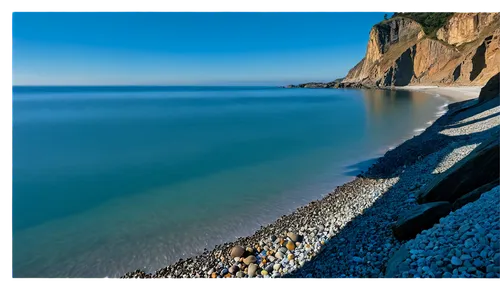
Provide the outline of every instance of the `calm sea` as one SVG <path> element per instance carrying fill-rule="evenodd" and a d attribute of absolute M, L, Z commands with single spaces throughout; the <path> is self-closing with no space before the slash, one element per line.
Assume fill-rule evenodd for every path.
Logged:
<path fill-rule="evenodd" d="M 153 271 L 186 256 L 196 255 L 217 244 L 253 233 L 260 225 L 269 223 L 309 201 L 320 198 L 368 165 L 358 163 L 381 155 L 390 148 L 413 136 L 415 131 L 426 127 L 447 102 L 444 98 L 410 91 L 311 89 L 290 89 L 253 87 L 14 87 L 13 99 L 13 277 L 115 277 L 136 269 Z"/>

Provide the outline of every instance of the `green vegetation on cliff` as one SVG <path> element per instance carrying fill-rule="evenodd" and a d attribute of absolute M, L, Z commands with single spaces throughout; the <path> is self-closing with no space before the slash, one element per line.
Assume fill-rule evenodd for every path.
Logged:
<path fill-rule="evenodd" d="M 392 18 L 397 17 L 406 17 L 412 19 L 421 24 L 425 34 L 432 38 L 435 38 L 436 33 L 438 29 L 442 27 L 446 24 L 448 20 L 454 13 L 439 13 L 427 12 L 423 13 L 419 12 L 411 12 L 407 13 L 394 13 Z"/>

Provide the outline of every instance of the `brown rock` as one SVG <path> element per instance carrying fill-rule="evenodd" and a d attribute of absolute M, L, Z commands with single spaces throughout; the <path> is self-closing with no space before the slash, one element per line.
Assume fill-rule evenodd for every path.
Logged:
<path fill-rule="evenodd" d="M 295 245 L 292 241 L 288 241 L 286 245 L 286 248 L 291 251 L 295 249 Z"/>
<path fill-rule="evenodd" d="M 493 181 L 499 177 L 499 162 L 500 158 L 499 153 L 500 146 L 498 137 L 494 137 L 483 143 L 467 156 L 445 172 L 437 176 L 421 190 L 417 194 L 417 200 L 421 203 L 440 201 L 447 201 L 452 203 L 457 199 L 483 185 Z"/>
<path fill-rule="evenodd" d="M 350 70 L 342 82 L 343 87 L 362 87 L 377 86 L 382 87 L 408 85 L 483 85 L 497 72 L 500 65 L 500 13 L 455 13 L 442 28 L 437 31 L 437 39 L 430 35 L 426 36 L 421 27 L 417 22 L 403 16 L 398 16 L 375 25 L 371 30 L 365 56 L 359 63 Z"/>
<path fill-rule="evenodd" d="M 244 255 L 245 251 L 245 249 L 243 247 L 239 246 L 235 246 L 231 249 L 230 256 L 233 258 L 238 257 L 242 257 Z"/>
<path fill-rule="evenodd" d="M 446 216 L 451 210 L 451 204 L 448 202 L 434 202 L 417 206 L 409 211 L 401 215 L 397 222 L 394 225 L 392 229 L 394 236 L 399 240 L 408 240 L 414 238 L 419 233 L 424 230 L 431 228 L 434 224 L 438 222 L 440 218 Z"/>
<path fill-rule="evenodd" d="M 476 200 L 479 199 L 482 194 L 489 191 L 493 188 L 499 185 L 499 180 L 497 177 L 497 179 L 474 190 L 457 199 L 453 204 L 452 209 L 456 210 L 467 204 Z"/>
<path fill-rule="evenodd" d="M 479 103 L 481 103 L 489 100 L 494 98 L 498 98 L 500 95 L 500 73 L 498 73 L 492 77 L 481 90 L 480 92 L 479 99 Z"/>
<path fill-rule="evenodd" d="M 480 35 L 481 30 L 486 28 L 496 21 L 496 13 L 455 13 L 448 21 L 446 25 L 439 29 L 436 33 L 437 39 L 445 42 L 451 45 L 456 45 L 458 46 L 476 40 Z"/>
<path fill-rule="evenodd" d="M 257 260 L 255 256 L 253 255 L 251 255 L 247 257 L 242 261 L 247 265 L 251 265 L 249 264 L 256 262 Z"/>

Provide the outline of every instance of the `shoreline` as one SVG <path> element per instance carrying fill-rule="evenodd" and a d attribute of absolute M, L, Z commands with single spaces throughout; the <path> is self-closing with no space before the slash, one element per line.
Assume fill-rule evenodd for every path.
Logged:
<path fill-rule="evenodd" d="M 416 85 L 412 86 L 394 87 L 392 89 L 401 90 L 418 91 L 433 95 L 437 95 L 442 96 L 458 101 L 463 101 L 478 98 L 482 86 L 453 86 L 447 87 L 449 86 L 417 86 Z"/>
<path fill-rule="evenodd" d="M 466 102 L 458 102 L 450 105 L 446 113 L 436 119 L 424 131 L 401 143 L 397 147 L 390 149 L 365 172 L 361 172 L 356 178 L 334 189 L 324 197 L 299 208 L 287 215 L 282 216 L 272 223 L 262 227 L 252 235 L 218 245 L 198 256 L 182 260 L 158 270 L 154 273 L 146 273 L 140 270 L 126 273 L 123 278 L 179 277 L 281 277 L 384 277 L 385 264 L 398 248 L 402 244 L 393 237 L 390 226 L 400 212 L 411 209 L 417 204 L 413 192 L 417 190 L 432 178 L 432 174 L 425 174 L 435 168 L 442 172 L 471 152 L 478 144 L 471 148 L 466 142 L 466 152 L 456 153 L 456 140 L 440 137 L 440 132 L 452 118 L 455 111 L 471 103 L 467 100 L 478 96 L 473 94 L 475 87 L 466 87 L 462 93 L 456 91 L 457 87 L 450 89 L 431 87 L 410 87 L 405 89 L 417 90 L 451 97 L 457 100 L 465 98 Z M 246 258 L 233 257 L 229 254 L 234 246 L 241 246 L 245 250 L 237 256 L 246 256 Z M 449 154 L 455 154 L 444 165 L 439 159 L 447 158 Z M 480 139 L 466 141 L 480 141 Z"/>

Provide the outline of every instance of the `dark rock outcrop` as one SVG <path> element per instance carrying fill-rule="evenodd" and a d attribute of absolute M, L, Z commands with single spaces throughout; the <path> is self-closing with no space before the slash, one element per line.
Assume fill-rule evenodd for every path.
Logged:
<path fill-rule="evenodd" d="M 474 190 L 457 199 L 453 204 L 452 209 L 456 210 L 469 203 L 475 201 L 480 198 L 480 196 L 484 193 L 489 191 L 495 187 L 499 185 L 499 180 L 497 177 L 497 179 Z"/>
<path fill-rule="evenodd" d="M 395 237 L 399 240 L 408 240 L 414 238 L 419 233 L 424 230 L 431 228 L 434 224 L 438 222 L 440 218 L 446 216 L 451 211 L 452 205 L 448 202 L 433 202 L 416 206 L 415 208 L 403 214 L 393 226 L 392 230 Z"/>
<path fill-rule="evenodd" d="M 481 186 L 490 182 L 498 178 L 499 170 L 499 138 L 494 137 L 479 146 L 470 154 L 445 172 L 439 175 L 417 194 L 417 198 L 420 203 L 434 202 L 439 201 L 447 201 L 452 203 L 459 198 Z"/>
<path fill-rule="evenodd" d="M 487 101 L 491 99 L 500 97 L 500 73 L 498 73 L 492 77 L 480 91 L 479 100 L 480 103 Z"/>
<path fill-rule="evenodd" d="M 284 88 L 371 88 L 372 86 L 360 83 L 344 83 L 342 82 L 343 78 L 339 79 L 337 79 L 333 81 L 325 83 L 318 82 L 314 82 L 304 83 L 296 85 L 288 85 Z"/>

